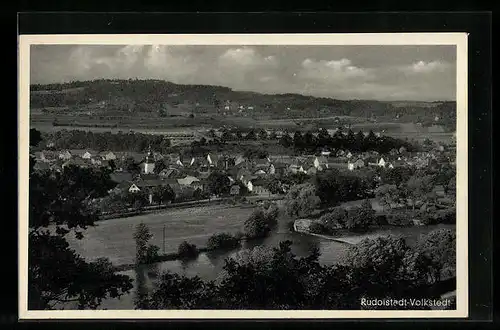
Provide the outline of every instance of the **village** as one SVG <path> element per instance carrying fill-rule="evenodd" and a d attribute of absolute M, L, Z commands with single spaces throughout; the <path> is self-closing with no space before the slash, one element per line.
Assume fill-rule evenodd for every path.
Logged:
<path fill-rule="evenodd" d="M 442 164 L 454 165 L 456 149 L 454 144 L 430 144 L 423 150 L 410 152 L 403 146 L 391 149 L 388 153 L 380 153 L 376 151 L 357 152 L 346 149 L 334 149 L 322 148 L 314 154 L 287 155 L 279 154 L 250 155 L 225 151 L 221 152 L 208 152 L 202 155 L 186 156 L 181 153 L 163 153 L 149 146 L 145 152 L 79 149 L 54 150 L 52 142 L 46 150 L 36 151 L 33 155 L 36 161 L 34 169 L 38 171 L 49 170 L 60 171 L 70 165 L 86 168 L 108 169 L 112 181 L 117 185 L 110 191 L 110 196 L 134 196 L 128 206 L 123 205 L 123 209 L 140 208 L 149 206 L 210 199 L 246 197 L 257 201 L 268 199 L 282 199 L 294 184 L 286 177 L 295 176 L 310 178 L 329 169 L 336 169 L 342 172 L 353 174 L 374 168 L 378 173 L 398 168 L 424 169 Z M 442 185 L 437 185 L 435 189 L 442 198 L 444 189 Z M 224 135 L 220 130 L 215 130 L 214 138 L 219 138 Z M 101 210 L 104 214 L 111 210 Z M 118 209 L 110 207 L 116 213 Z"/>

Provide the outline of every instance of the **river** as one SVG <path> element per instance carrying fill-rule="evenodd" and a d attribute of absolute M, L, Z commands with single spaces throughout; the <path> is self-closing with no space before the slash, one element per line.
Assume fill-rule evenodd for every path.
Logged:
<path fill-rule="evenodd" d="M 168 261 L 141 267 L 142 268 L 121 272 L 135 280 L 138 279 L 147 287 L 151 289 L 155 280 L 157 271 L 169 271 L 187 276 L 198 276 L 205 280 L 215 280 L 223 267 L 225 258 L 236 253 L 240 250 L 246 248 L 251 248 L 258 245 L 269 246 L 276 246 L 281 241 L 289 240 L 293 241 L 292 250 L 297 256 L 304 256 L 308 255 L 312 247 L 318 247 L 321 253 L 320 262 L 325 265 L 330 265 L 341 262 L 346 255 L 349 245 L 312 236 L 296 233 L 288 232 L 285 230 L 279 230 L 266 239 L 244 243 L 241 249 L 233 251 L 221 253 L 201 253 L 196 260 L 186 262 L 180 261 Z M 428 226 L 396 228 L 381 230 L 373 233 L 378 235 L 383 234 L 403 235 L 407 240 L 408 244 L 412 245 L 423 235 L 440 228 L 446 228 L 455 229 L 455 225 L 435 225 Z M 128 310 L 134 308 L 134 304 L 135 288 L 126 295 L 118 299 L 106 299 L 99 308 L 116 310 L 121 309 Z"/>

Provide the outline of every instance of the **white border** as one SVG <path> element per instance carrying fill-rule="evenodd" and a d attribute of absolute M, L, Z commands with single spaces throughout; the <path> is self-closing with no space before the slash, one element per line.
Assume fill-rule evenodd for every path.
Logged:
<path fill-rule="evenodd" d="M 356 319 L 373 318 L 463 318 L 468 316 L 468 205 L 467 114 L 467 33 L 372 33 L 368 34 L 258 34 L 146 35 L 19 35 L 19 106 L 18 110 L 19 200 L 18 254 L 19 262 L 19 319 L 25 319 L 273 319 L 328 318 L 339 319 L 352 318 Z M 291 311 L 247 310 L 240 311 L 226 310 L 173 310 L 153 311 L 135 310 L 31 311 L 27 310 L 28 228 L 29 108 L 30 48 L 32 44 L 54 45 L 59 44 L 74 45 L 78 44 L 95 45 L 165 44 L 170 45 L 455 45 L 457 53 L 456 101 L 457 105 L 457 227 L 457 309 L 453 311 L 314 311 L 295 310 Z"/>

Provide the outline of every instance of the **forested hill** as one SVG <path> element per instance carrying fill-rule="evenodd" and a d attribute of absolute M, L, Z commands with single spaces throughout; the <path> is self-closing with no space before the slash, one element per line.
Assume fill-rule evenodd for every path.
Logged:
<path fill-rule="evenodd" d="M 455 126 L 456 104 L 450 101 L 422 102 L 405 101 L 389 102 L 366 100 L 339 100 L 292 94 L 267 95 L 252 92 L 236 91 L 226 87 L 203 85 L 181 85 L 159 80 L 130 80 L 107 80 L 79 81 L 61 84 L 31 85 L 31 108 L 43 111 L 62 109 L 66 111 L 104 111 L 108 114 L 118 115 L 124 112 L 128 115 L 150 113 L 168 113 L 214 115 L 225 112 L 224 116 L 237 115 L 251 112 L 252 116 L 264 115 L 275 118 L 289 118 L 312 117 L 345 116 L 363 117 L 367 119 L 376 119 L 420 122 L 425 125 L 433 122 L 437 115 L 440 119 L 442 124 Z"/>

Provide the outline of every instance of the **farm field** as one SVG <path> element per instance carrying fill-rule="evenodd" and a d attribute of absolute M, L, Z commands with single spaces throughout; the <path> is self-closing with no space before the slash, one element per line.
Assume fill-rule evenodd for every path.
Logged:
<path fill-rule="evenodd" d="M 450 143 L 454 136 L 454 133 L 443 131 L 442 127 L 436 125 L 427 128 L 418 126 L 410 123 L 364 123 L 362 124 L 352 124 L 352 130 L 356 132 L 361 130 L 366 132 L 372 130 L 375 132 L 379 132 L 383 135 L 401 139 L 405 139 L 418 141 L 422 141 L 428 138 L 437 142 Z M 147 134 L 177 134 L 181 133 L 192 134 L 202 134 L 207 132 L 212 127 L 208 125 L 203 125 L 184 127 L 174 127 L 174 125 L 164 125 L 161 123 L 154 126 L 146 124 L 142 126 L 137 126 L 133 127 L 129 125 L 114 127 L 99 127 L 85 126 L 54 126 L 48 122 L 35 122 L 30 126 L 44 132 L 53 132 L 64 129 L 69 130 L 82 130 L 96 132 L 107 132 L 116 133 L 121 132 L 125 133 L 131 131 Z M 273 127 L 266 125 L 262 121 L 262 128 L 286 129 L 287 125 Z M 305 130 L 305 129 L 294 124 L 293 129 L 298 129 Z M 258 125 L 252 126 L 258 129 Z M 289 129 L 293 128 L 290 125 Z M 335 126 L 330 127 L 335 128 Z"/>

